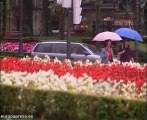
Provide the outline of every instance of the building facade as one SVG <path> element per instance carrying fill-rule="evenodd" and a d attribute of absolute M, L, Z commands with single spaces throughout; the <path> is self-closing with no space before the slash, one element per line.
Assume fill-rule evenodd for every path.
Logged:
<path fill-rule="evenodd" d="M 147 25 L 146 19 L 147 19 L 146 11 L 147 9 L 147 4 L 142 4 L 140 0 L 87 0 L 83 1 L 83 15 L 85 20 L 86 18 L 88 25 L 88 26 L 91 30 L 93 21 L 97 21 L 95 22 L 98 23 L 97 27 L 100 28 L 96 31 L 99 32 L 100 32 L 108 30 L 112 31 L 120 27 L 127 27 L 135 29 L 144 35 L 147 35 L 146 27 Z"/>
<path fill-rule="evenodd" d="M 43 9 L 42 0 L 23 0 L 23 5 L 22 20 L 22 27 L 24 35 L 38 35 L 42 34 L 44 28 Z M 1 5 L 4 9 L 4 5 L 6 4 L 5 8 L 6 10 L 5 14 L 6 14 L 5 32 L 19 31 L 20 23 L 20 0 L 5 0 L 6 3 L 2 2 L 1 1 Z M 5 22 L 3 21 L 2 21 L 3 23 Z M 2 19 L 2 16 L 1 17 Z"/>
<path fill-rule="evenodd" d="M 139 15 L 136 15 L 136 6 L 139 6 L 139 3 L 137 3 L 133 0 L 83 0 L 82 3 L 82 18 L 83 16 L 82 22 L 85 22 L 88 27 L 88 30 L 91 30 L 92 28 L 93 21 L 95 21 L 97 28 L 97 32 L 105 31 L 108 30 L 112 31 L 120 27 L 128 27 L 136 29 L 136 25 L 138 24 L 139 25 L 141 30 L 139 31 L 143 34 L 147 34 L 147 5 L 146 5 L 142 8 L 139 7 L 138 12 Z M 43 0 L 23 0 L 23 20 L 22 24 L 23 28 L 23 34 L 28 35 L 43 35 L 45 31 L 46 24 L 45 23 L 45 19 L 43 7 Z M 6 26 L 5 31 L 5 32 L 18 31 L 19 31 L 20 23 L 20 1 L 22 0 L 0 0 L 0 9 L 2 14 L 0 14 L 1 28 L 1 34 L 3 29 L 2 25 L 3 26 Z M 56 30 L 58 28 L 59 24 L 59 16 L 55 17 L 48 18 L 52 20 L 50 28 L 56 26 Z M 7 12 L 3 13 L 3 12 L 3 8 L 5 8 Z M 4 22 L 3 16 L 7 17 L 6 18 Z M 138 21 L 136 21 L 136 17 L 137 18 L 139 17 Z M 5 3 L 4 5 L 4 1 L 6 1 Z"/>

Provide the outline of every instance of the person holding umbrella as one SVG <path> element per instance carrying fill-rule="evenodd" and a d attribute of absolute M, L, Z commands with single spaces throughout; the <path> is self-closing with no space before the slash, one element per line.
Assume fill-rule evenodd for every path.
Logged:
<path fill-rule="evenodd" d="M 105 42 L 105 44 L 104 48 L 101 49 L 100 55 L 101 61 L 102 63 L 106 63 L 113 62 L 114 54 L 113 55 L 112 45 L 112 41 L 119 41 L 123 39 L 117 34 L 118 33 L 107 31 L 99 33 L 93 38 L 93 41 L 98 41 Z"/>
<path fill-rule="evenodd" d="M 125 38 L 129 40 L 131 40 L 136 42 L 134 47 L 134 51 L 136 51 L 134 55 L 136 59 L 137 62 L 138 60 L 137 61 L 138 57 L 138 53 L 137 55 L 138 48 L 138 46 L 137 48 L 139 42 L 143 42 L 142 36 L 136 31 L 130 28 L 120 28 L 114 31 L 116 33 L 123 38 Z M 134 61 L 132 53 L 130 49 L 130 46 L 128 45 L 126 44 L 128 44 L 127 41 L 124 41 L 125 46 L 129 46 L 129 47 L 124 47 L 122 48 L 121 46 L 122 51 L 123 52 L 119 51 L 118 56 L 120 55 L 120 60 L 123 62 L 130 62 L 130 60 L 133 60 Z M 127 50 L 124 50 L 125 49 Z"/>
<path fill-rule="evenodd" d="M 118 55 L 118 59 L 122 62 L 127 62 L 134 61 L 133 57 L 133 53 L 132 52 L 129 44 L 129 40 L 125 39 L 124 41 L 123 39 L 123 43 L 119 48 Z"/>
<path fill-rule="evenodd" d="M 113 56 L 114 56 L 112 48 L 112 44 L 111 39 L 107 39 L 109 40 L 105 40 L 105 45 L 103 49 L 102 47 L 100 54 L 101 62 L 107 64 L 105 63 L 113 62 Z"/>

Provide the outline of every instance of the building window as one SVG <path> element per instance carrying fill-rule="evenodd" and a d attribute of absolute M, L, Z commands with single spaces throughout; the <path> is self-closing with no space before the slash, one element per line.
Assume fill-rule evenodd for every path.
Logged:
<path fill-rule="evenodd" d="M 115 3 L 117 4 L 119 12 L 120 11 L 131 11 L 131 8 L 132 0 L 115 0 L 116 2 Z"/>
<path fill-rule="evenodd" d="M 18 7 L 19 3 L 19 1 L 17 0 L 10 0 L 10 3 L 12 7 Z"/>

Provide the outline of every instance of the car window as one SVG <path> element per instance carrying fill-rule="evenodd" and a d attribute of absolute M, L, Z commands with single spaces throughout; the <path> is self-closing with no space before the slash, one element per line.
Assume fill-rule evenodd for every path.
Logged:
<path fill-rule="evenodd" d="M 72 53 L 81 54 L 85 54 L 85 51 L 87 51 L 84 47 L 79 44 L 72 44 L 71 47 L 71 53 L 74 54 Z"/>
<path fill-rule="evenodd" d="M 54 43 L 53 46 L 53 53 L 60 53 L 65 54 L 67 51 L 67 47 L 66 43 Z"/>
<path fill-rule="evenodd" d="M 34 52 L 38 52 L 51 53 L 52 52 L 51 48 L 51 44 L 49 43 L 43 43 L 41 44 L 37 44 L 37 45 L 34 50 Z"/>
<path fill-rule="evenodd" d="M 78 54 L 77 45 L 75 44 L 71 44 L 71 54 Z"/>
<path fill-rule="evenodd" d="M 97 47 L 89 44 L 84 44 L 86 43 L 82 44 L 94 53 L 97 54 L 98 52 L 97 48 L 95 48 Z"/>

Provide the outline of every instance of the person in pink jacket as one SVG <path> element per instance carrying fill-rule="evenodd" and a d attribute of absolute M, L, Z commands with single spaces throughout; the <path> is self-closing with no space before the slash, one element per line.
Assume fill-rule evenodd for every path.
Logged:
<path fill-rule="evenodd" d="M 100 58 L 101 56 L 101 62 L 104 63 L 113 62 L 113 58 L 114 56 L 112 48 L 112 44 L 111 39 L 107 40 L 105 42 L 105 47 L 101 49 Z"/>

